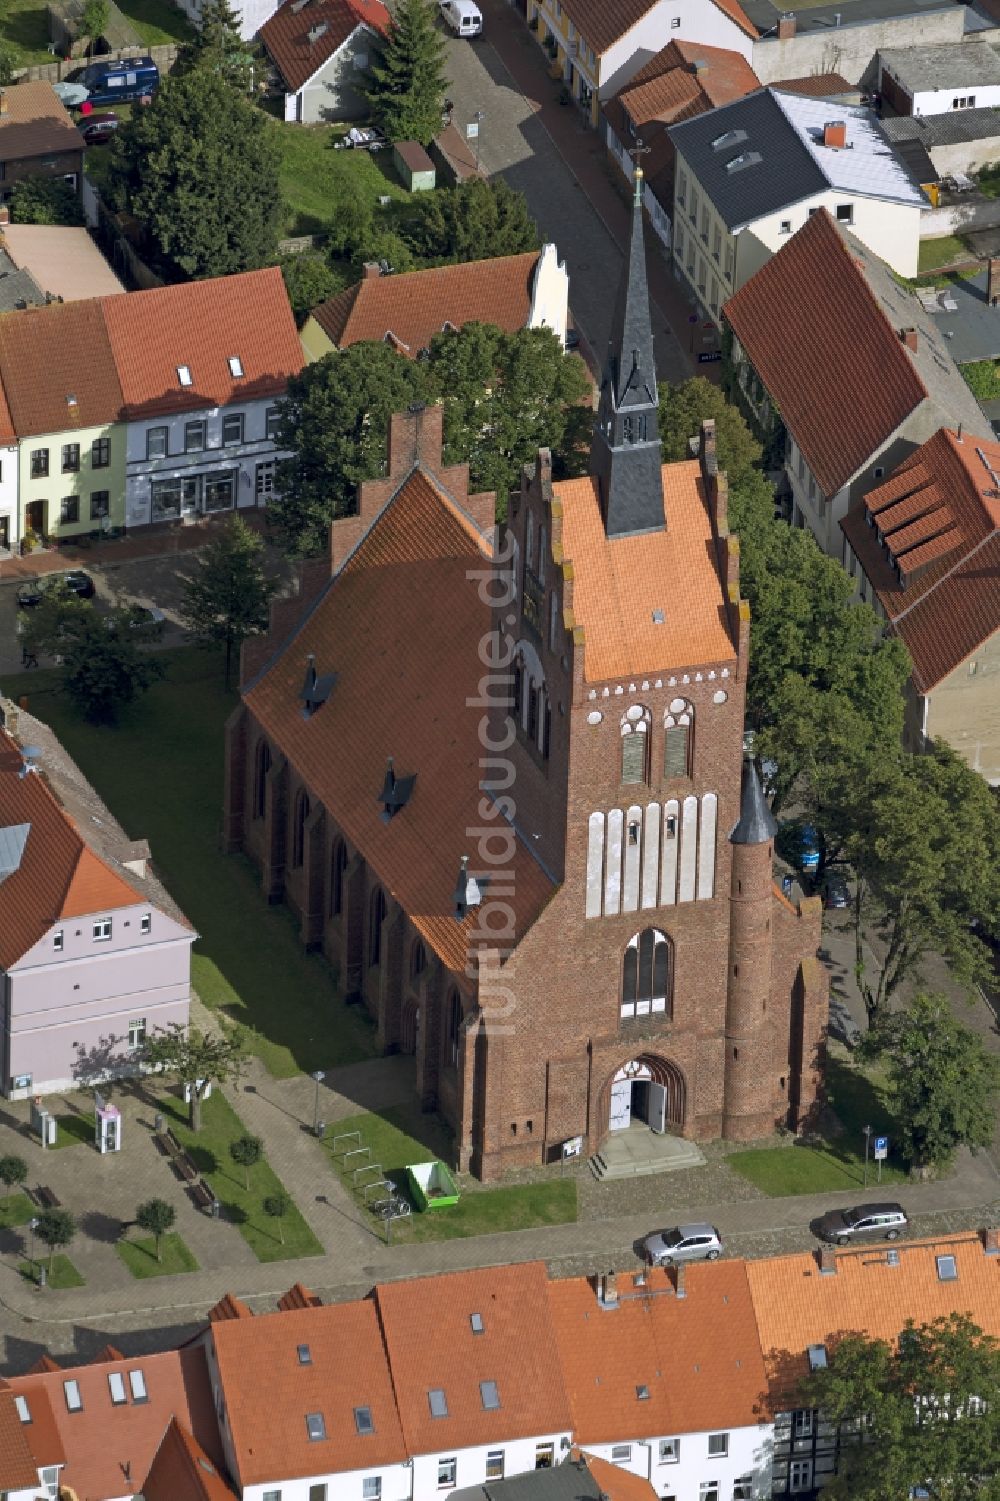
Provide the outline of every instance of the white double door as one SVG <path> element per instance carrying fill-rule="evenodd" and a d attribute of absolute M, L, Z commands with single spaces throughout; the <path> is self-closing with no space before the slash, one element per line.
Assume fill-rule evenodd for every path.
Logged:
<path fill-rule="evenodd" d="M 628 1128 L 634 1119 L 644 1122 L 657 1134 L 665 1133 L 666 1125 L 667 1093 L 666 1087 L 647 1079 L 625 1077 L 614 1081 L 612 1085 L 610 1110 L 609 1129 L 615 1131 Z"/>

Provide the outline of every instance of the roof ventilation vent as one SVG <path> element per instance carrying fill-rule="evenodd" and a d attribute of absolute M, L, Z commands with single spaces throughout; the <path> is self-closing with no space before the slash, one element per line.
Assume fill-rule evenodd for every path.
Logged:
<path fill-rule="evenodd" d="M 290 7 L 291 13 L 296 14 L 300 13 L 305 6 L 309 3 L 309 0 L 292 0 Z"/>
<path fill-rule="evenodd" d="M 310 45 L 315 44 L 328 30 L 328 23 L 324 21 L 309 29 L 308 37 Z"/>
<path fill-rule="evenodd" d="M 392 757 L 388 757 L 385 776 L 382 789 L 378 800 L 383 806 L 383 821 L 387 823 L 405 806 L 411 796 L 416 779 L 416 774 L 397 777 L 394 771 Z"/>
<path fill-rule="evenodd" d="M 310 653 L 307 657 L 307 664 L 302 689 L 299 695 L 302 706 L 302 717 L 307 720 L 326 702 L 337 680 L 337 673 L 331 673 L 320 676 L 316 672 L 314 655 Z"/>
<path fill-rule="evenodd" d="M 465 855 L 461 859 L 460 870 L 453 898 L 456 920 L 462 922 L 471 908 L 478 907 L 482 901 L 482 888 L 477 878 L 468 871 L 469 856 Z"/>
<path fill-rule="evenodd" d="M 761 163 L 763 159 L 761 154 L 756 151 L 747 151 L 725 163 L 725 170 L 730 174 L 738 172 Z"/>

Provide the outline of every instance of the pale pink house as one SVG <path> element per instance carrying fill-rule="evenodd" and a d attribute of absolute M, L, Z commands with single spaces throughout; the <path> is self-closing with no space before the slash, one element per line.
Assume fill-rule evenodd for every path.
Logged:
<path fill-rule="evenodd" d="M 0 740 L 0 1093 L 12 1099 L 69 1088 L 100 1073 L 131 1073 L 144 1040 L 156 1027 L 188 1022 L 190 991 L 190 948 L 196 935 L 150 870 L 148 845 L 129 841 L 49 730 L 5 702 Z"/>

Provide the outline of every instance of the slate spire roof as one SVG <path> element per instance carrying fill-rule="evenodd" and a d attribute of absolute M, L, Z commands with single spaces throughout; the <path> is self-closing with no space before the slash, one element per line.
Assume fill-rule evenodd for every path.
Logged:
<path fill-rule="evenodd" d="M 766 843 L 773 839 L 777 832 L 777 824 L 767 803 L 753 759 L 746 757 L 743 767 L 740 818 L 730 834 L 730 843 L 740 845 L 753 845 Z"/>
<path fill-rule="evenodd" d="M 630 244 L 613 317 L 591 454 L 591 466 L 597 482 L 602 515 L 608 537 L 664 529 L 660 442 L 658 430 L 656 373 L 647 281 L 642 206 L 642 173 L 637 165 Z"/>

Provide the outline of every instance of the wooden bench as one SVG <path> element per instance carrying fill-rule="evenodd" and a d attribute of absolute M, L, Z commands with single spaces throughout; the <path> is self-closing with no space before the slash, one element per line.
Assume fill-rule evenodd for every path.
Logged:
<path fill-rule="evenodd" d="M 165 1139 L 167 1147 L 171 1155 L 178 1156 L 184 1155 L 184 1149 L 172 1129 L 168 1128 L 165 1134 Z"/>
<path fill-rule="evenodd" d="M 190 1184 L 195 1182 L 199 1176 L 199 1172 L 188 1154 L 182 1151 L 174 1156 L 173 1161 L 177 1169 L 186 1183 Z"/>
<path fill-rule="evenodd" d="M 61 1208 L 61 1201 L 52 1189 L 46 1186 L 38 1186 L 35 1191 L 35 1198 L 42 1209 Z"/>
<path fill-rule="evenodd" d="M 197 1205 L 204 1209 L 210 1209 L 215 1200 L 215 1196 L 213 1191 L 204 1178 L 191 1185 L 191 1193 Z"/>

